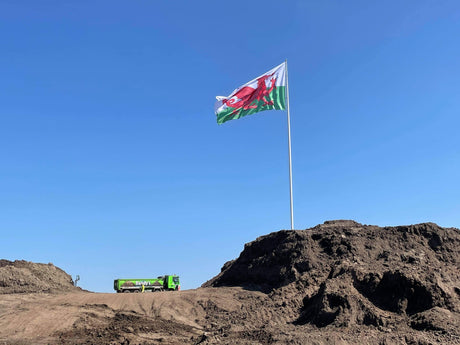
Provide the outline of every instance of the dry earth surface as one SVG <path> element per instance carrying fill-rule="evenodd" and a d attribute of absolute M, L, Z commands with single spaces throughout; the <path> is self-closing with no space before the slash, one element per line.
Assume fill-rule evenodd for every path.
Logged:
<path fill-rule="evenodd" d="M 197 289 L 175 292 L 108 294 L 86 292 L 74 287 L 70 276 L 52 264 L 41 264 L 19 261 L 0 260 L 0 345 L 57 344 L 293 344 L 408 344 L 412 345 L 445 344 L 460 344 L 460 229 L 440 227 L 432 223 L 393 227 L 366 226 L 352 221 L 330 221 L 307 230 L 274 232 L 247 244 L 238 258 L 225 264 L 221 273 Z"/>

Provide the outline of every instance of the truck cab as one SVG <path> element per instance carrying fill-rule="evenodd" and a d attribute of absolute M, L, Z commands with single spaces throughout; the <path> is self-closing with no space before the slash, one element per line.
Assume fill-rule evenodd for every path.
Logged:
<path fill-rule="evenodd" d="M 162 278 L 164 282 L 164 289 L 166 290 L 175 291 L 179 291 L 180 289 L 180 283 L 179 276 L 175 275 L 164 275 L 166 276 L 158 277 L 160 279 Z"/>

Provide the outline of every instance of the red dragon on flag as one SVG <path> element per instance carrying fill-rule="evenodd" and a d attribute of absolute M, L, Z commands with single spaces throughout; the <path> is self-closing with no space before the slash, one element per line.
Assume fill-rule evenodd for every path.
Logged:
<path fill-rule="evenodd" d="M 254 101 L 260 101 L 264 102 L 264 105 L 273 105 L 273 101 L 265 98 L 270 96 L 270 94 L 276 87 L 275 83 L 276 81 L 276 77 L 270 80 L 271 85 L 269 89 L 267 89 L 266 84 L 267 79 L 273 76 L 273 74 L 269 75 L 265 75 L 257 78 L 257 87 L 253 88 L 249 86 L 244 86 L 236 91 L 231 98 L 222 100 L 223 104 L 236 109 L 230 114 L 233 115 L 241 109 L 247 110 L 248 109 L 255 109 L 260 106 L 257 103 L 253 104 Z"/>
<path fill-rule="evenodd" d="M 220 124 L 233 119 L 237 119 L 241 117 L 265 110 L 285 110 L 285 90 L 286 86 L 285 69 L 285 62 L 264 74 L 236 89 L 232 94 L 227 97 L 221 96 L 216 97 L 217 101 L 215 107 L 215 112 L 217 116 L 217 122 Z"/>

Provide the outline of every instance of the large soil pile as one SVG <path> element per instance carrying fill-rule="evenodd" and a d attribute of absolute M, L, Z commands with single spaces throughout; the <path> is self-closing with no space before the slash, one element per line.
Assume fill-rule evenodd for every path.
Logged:
<path fill-rule="evenodd" d="M 246 245 L 239 258 L 224 265 L 220 274 L 203 285 L 204 287 L 239 286 L 266 292 L 283 300 L 283 291 L 291 291 L 290 298 L 295 298 L 296 292 L 303 296 L 301 308 L 294 323 L 300 325 L 310 324 L 320 328 L 327 326 L 343 327 L 365 325 L 391 329 L 397 329 L 406 326 L 416 330 L 437 331 L 460 335 L 460 230 L 453 228 L 443 228 L 431 223 L 407 226 L 387 227 L 368 226 L 351 221 L 329 221 L 313 228 L 301 231 L 280 231 L 261 237 Z M 289 298 L 284 302 L 289 306 Z"/>
<path fill-rule="evenodd" d="M 35 263 L 22 260 L 11 261 L 0 259 L 0 294 L 20 293 L 41 292 L 51 292 L 49 293 L 74 291 L 80 289 L 75 287 L 71 276 L 59 268 L 50 263 L 49 264 Z"/>

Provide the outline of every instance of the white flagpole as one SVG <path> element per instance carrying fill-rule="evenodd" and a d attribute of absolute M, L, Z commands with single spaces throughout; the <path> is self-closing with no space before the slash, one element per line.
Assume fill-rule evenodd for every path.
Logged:
<path fill-rule="evenodd" d="M 289 174 L 290 196 L 290 208 L 291 226 L 291 230 L 294 230 L 293 206 L 293 201 L 292 178 L 292 169 L 291 146 L 291 141 L 290 118 L 289 95 L 288 71 L 287 63 L 287 59 L 285 60 L 286 68 L 286 91 L 287 111 L 288 133 L 288 140 L 289 162 Z"/>

